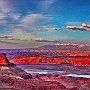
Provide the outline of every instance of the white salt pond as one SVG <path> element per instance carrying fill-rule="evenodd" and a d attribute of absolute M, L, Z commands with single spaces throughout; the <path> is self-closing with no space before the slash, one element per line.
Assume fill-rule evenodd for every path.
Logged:
<path fill-rule="evenodd" d="M 31 69 L 27 70 L 29 69 L 24 70 L 28 73 L 32 73 L 43 74 L 54 74 L 65 73 L 64 71 L 60 71 L 48 70 L 39 70 Z"/>
<path fill-rule="evenodd" d="M 70 72 L 68 74 L 66 74 L 68 71 L 65 71 L 64 69 L 61 69 L 62 71 L 60 71 L 59 69 L 56 69 L 62 66 L 58 66 L 58 65 L 46 65 L 46 64 L 43 64 L 43 65 L 18 65 L 19 68 L 22 68 L 22 70 L 26 71 L 27 73 L 31 73 L 32 74 L 34 73 L 34 74 L 62 74 L 62 75 L 66 75 L 66 76 L 72 76 L 72 77 L 82 77 L 82 78 L 90 78 L 90 74 L 89 74 L 89 67 L 86 68 L 85 66 L 85 69 L 82 70 L 82 68 L 84 68 L 84 67 L 80 68 L 79 67 L 74 67 L 75 70 L 78 70 L 79 69 L 81 73 L 83 72 L 83 73 L 85 72 L 86 73 L 87 70 L 87 74 L 84 75 L 84 74 L 79 74 L 77 73 L 77 74 L 75 74 L 71 72 L 71 73 Z M 72 70 L 73 72 L 74 70 Z M 73 68 L 71 67 L 71 68 Z M 66 65 L 65 66 L 66 66 Z M 63 70 L 64 70 L 64 71 Z M 69 70 L 70 71 L 70 70 Z"/>
<path fill-rule="evenodd" d="M 89 78 L 90 78 L 90 75 L 83 75 L 73 74 L 69 74 L 65 76 L 67 76 L 78 77 Z"/>

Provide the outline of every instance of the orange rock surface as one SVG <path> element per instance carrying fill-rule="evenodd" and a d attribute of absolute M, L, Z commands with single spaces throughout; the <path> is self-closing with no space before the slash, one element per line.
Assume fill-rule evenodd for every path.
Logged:
<path fill-rule="evenodd" d="M 3 54 L 0 54 L 0 65 L 7 65 L 8 63 L 7 62 L 5 53 L 1 53 Z"/>
<path fill-rule="evenodd" d="M 16 64 L 37 64 L 41 63 L 54 64 L 67 63 L 74 64 L 72 65 L 79 66 L 90 66 L 90 57 L 89 56 L 87 57 L 80 57 L 68 58 L 70 59 L 67 58 L 63 59 L 59 57 L 47 57 L 40 55 L 36 55 L 38 56 L 23 56 L 13 57 L 11 61 Z"/>
<path fill-rule="evenodd" d="M 90 57 L 82 57 L 80 58 L 75 58 L 67 60 L 66 59 L 66 63 L 70 63 L 76 66 L 90 66 Z"/>

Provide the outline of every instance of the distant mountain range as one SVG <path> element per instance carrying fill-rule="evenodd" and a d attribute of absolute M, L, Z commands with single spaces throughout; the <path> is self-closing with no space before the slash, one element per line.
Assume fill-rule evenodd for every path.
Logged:
<path fill-rule="evenodd" d="M 87 54 L 84 55 L 87 56 L 85 55 L 90 55 L 89 53 L 90 49 L 90 46 L 89 46 L 82 44 L 56 44 L 54 45 L 46 45 L 36 48 L 30 48 L 16 49 L 0 49 L 0 53 L 6 53 L 7 58 L 9 59 L 16 56 L 24 56 L 22 55 L 27 56 L 34 56 L 40 54 L 42 54 L 46 56 L 53 56 L 51 57 L 58 56 L 65 56 L 69 54 L 72 55 L 75 53 L 72 51 L 80 51 L 78 52 L 74 52 L 79 55 L 81 53 L 82 55 L 82 52 Z M 88 51 L 88 54 L 87 53 Z"/>
<path fill-rule="evenodd" d="M 55 45 L 45 45 L 38 48 L 39 49 L 54 50 L 90 50 L 90 46 L 89 46 L 82 44 L 57 44 Z"/>
<path fill-rule="evenodd" d="M 90 51 L 90 46 L 82 44 L 57 44 L 55 45 L 46 45 L 36 48 L 30 48 L 16 49 L 0 49 L 0 53 L 5 52 L 5 53 L 8 52 L 13 52 L 11 51 L 16 52 L 21 51 L 22 52 L 26 52 L 32 50 L 79 50 Z"/>

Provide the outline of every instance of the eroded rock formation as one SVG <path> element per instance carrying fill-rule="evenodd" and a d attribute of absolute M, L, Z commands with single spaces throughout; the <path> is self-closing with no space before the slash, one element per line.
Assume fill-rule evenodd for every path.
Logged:
<path fill-rule="evenodd" d="M 0 65 L 8 65 L 9 63 L 9 62 L 6 57 L 6 54 L 5 53 L 1 53 L 0 56 Z"/>
<path fill-rule="evenodd" d="M 62 57 L 64 58 L 60 57 L 46 57 L 42 55 L 43 56 L 39 55 L 41 56 L 38 55 L 36 56 L 21 56 L 13 57 L 11 61 L 16 64 L 38 64 L 43 63 L 52 64 L 56 64 L 67 63 L 77 66 L 90 66 L 90 56 L 88 56 L 82 57 L 84 56 L 80 57 L 75 57 L 77 56 L 73 57 Z"/>

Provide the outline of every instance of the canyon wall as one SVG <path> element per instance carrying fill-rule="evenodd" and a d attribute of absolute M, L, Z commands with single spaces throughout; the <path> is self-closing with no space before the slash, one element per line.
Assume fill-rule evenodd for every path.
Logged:
<path fill-rule="evenodd" d="M 76 66 L 90 66 L 90 57 L 89 56 L 87 57 L 68 57 L 70 58 L 65 57 L 61 58 L 63 57 L 46 57 L 42 55 L 38 55 L 34 56 L 21 56 L 13 57 L 11 61 L 16 64 L 39 64 L 43 63 L 52 64 L 57 64 L 64 63 L 68 63 L 72 64 Z"/>
<path fill-rule="evenodd" d="M 9 62 L 8 61 L 6 57 L 6 54 L 5 53 L 1 53 L 0 56 L 0 65 L 8 65 Z"/>

